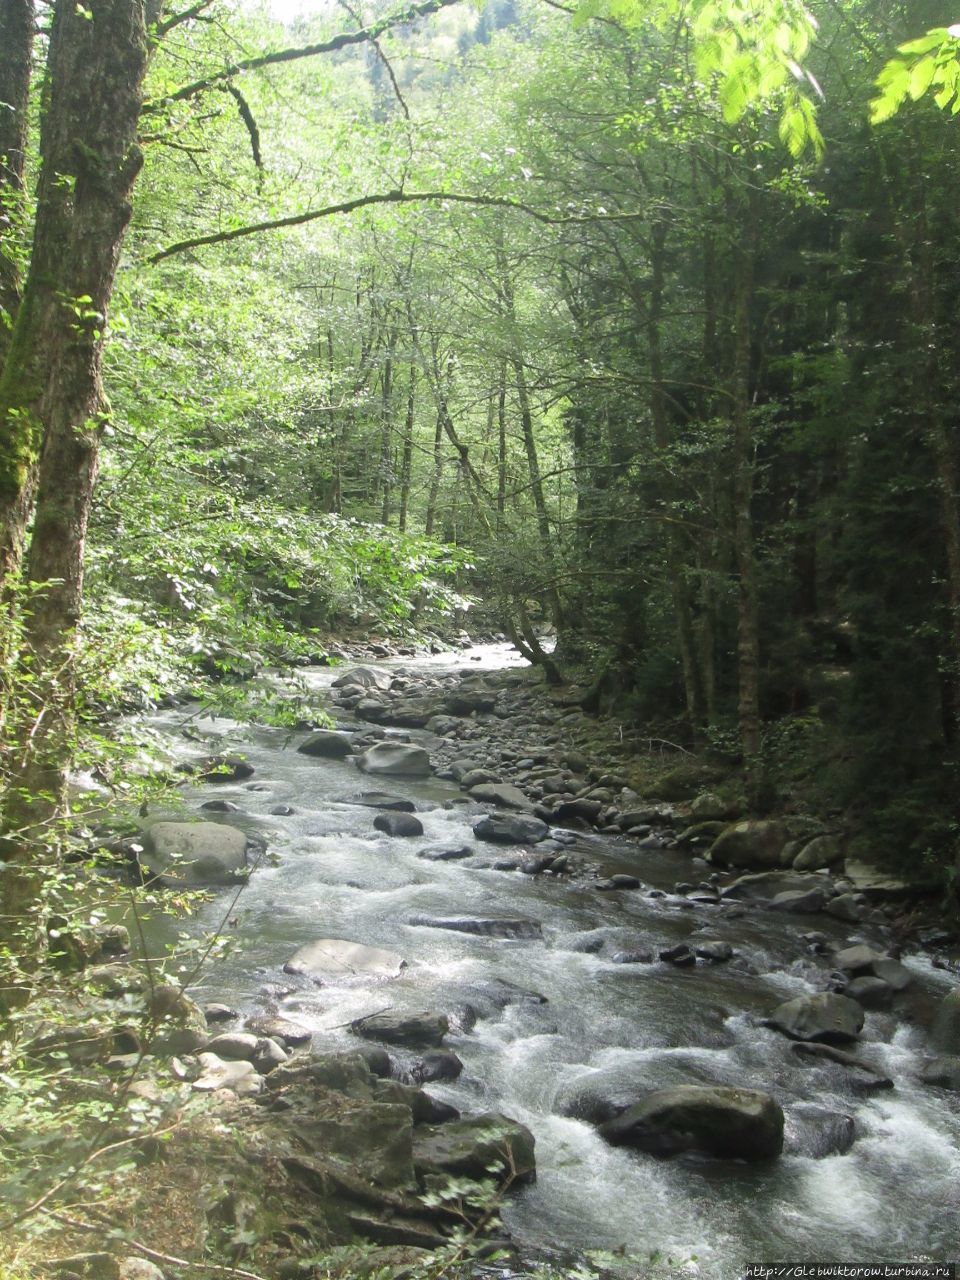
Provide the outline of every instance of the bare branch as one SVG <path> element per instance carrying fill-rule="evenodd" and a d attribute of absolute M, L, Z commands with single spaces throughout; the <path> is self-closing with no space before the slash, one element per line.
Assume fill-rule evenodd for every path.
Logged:
<path fill-rule="evenodd" d="M 231 83 L 227 83 L 224 87 L 234 99 L 237 104 L 240 115 L 250 137 L 252 154 L 255 165 L 262 176 L 263 164 L 259 129 L 248 102 L 238 88 Z"/>
<path fill-rule="evenodd" d="M 428 192 L 410 192 L 393 190 L 361 197 L 301 213 L 186 239 L 161 249 L 146 260 L 152 265 L 176 254 L 202 247 L 227 242 L 259 233 L 302 225 L 338 214 L 350 213 L 362 208 L 377 205 L 415 203 L 456 203 L 481 207 L 499 208 L 517 211 L 547 225 L 564 225 L 600 222 L 625 222 L 647 217 L 645 213 L 613 213 L 573 215 L 552 214 L 510 198 L 438 191 Z"/>
<path fill-rule="evenodd" d="M 169 31 L 182 24 L 201 15 L 206 10 L 214 0 L 198 0 L 200 1 L 182 12 L 173 15 L 157 24 L 155 36 L 159 39 L 166 35 Z"/>
<path fill-rule="evenodd" d="M 144 111 L 155 111 L 168 104 L 193 98 L 208 89 L 218 86 L 244 72 L 333 52 L 352 45 L 375 41 L 380 35 L 393 28 L 434 13 L 460 0 L 422 0 L 357 31 L 341 33 L 331 39 L 311 45 L 283 49 L 239 61 L 223 68 L 212 76 L 181 87 L 159 101 L 145 106 Z"/>

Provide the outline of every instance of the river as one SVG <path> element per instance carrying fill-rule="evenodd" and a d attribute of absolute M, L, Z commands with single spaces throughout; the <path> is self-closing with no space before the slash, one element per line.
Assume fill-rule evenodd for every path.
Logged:
<path fill-rule="evenodd" d="M 860 926 L 690 904 L 668 890 L 691 875 L 689 856 L 667 851 L 638 851 L 630 838 L 573 833 L 571 849 L 610 871 L 630 871 L 667 896 L 598 893 L 587 884 L 491 869 L 495 850 L 474 840 L 470 821 L 479 811 L 453 782 L 389 778 L 389 791 L 414 801 L 426 834 L 416 839 L 391 838 L 373 830 L 374 811 L 349 802 L 374 784 L 350 763 L 297 755 L 301 734 L 193 718 L 190 730 L 228 737 L 257 770 L 249 781 L 191 786 L 183 800 L 190 813 L 211 798 L 233 801 L 242 811 L 222 818 L 266 842 L 267 851 L 225 927 L 234 945 L 204 973 L 197 999 L 222 1001 L 247 1014 L 271 1005 L 314 1028 L 317 1048 L 357 1045 L 345 1023 L 386 1007 L 453 1009 L 471 1000 L 487 1010 L 470 1032 L 446 1037 L 466 1066 L 457 1082 L 430 1085 L 431 1092 L 467 1113 L 496 1108 L 526 1123 L 537 1137 L 538 1181 L 509 1200 L 503 1217 L 516 1240 L 532 1253 L 572 1254 L 620 1250 L 644 1263 L 642 1273 L 737 1280 L 748 1261 L 869 1262 L 956 1258 L 960 1239 L 960 1099 L 915 1078 L 929 1048 L 919 1026 L 888 1013 L 867 1013 L 862 1054 L 896 1082 L 891 1091 L 852 1093 L 842 1069 L 801 1064 L 784 1037 L 760 1022 L 782 999 L 824 987 L 824 960 L 812 954 L 800 934 L 815 926 L 840 943 L 876 939 Z M 557 1114 L 566 1090 L 599 1072 L 649 1089 L 702 1080 L 771 1091 L 787 1112 L 787 1151 L 773 1165 L 747 1165 L 687 1157 L 664 1161 L 607 1144 L 589 1124 Z M 297 947 L 322 936 L 390 947 L 409 961 L 402 977 L 384 986 L 308 986 L 287 978 L 281 967 Z M 681 970 L 665 964 L 615 964 L 593 952 L 601 938 L 654 949 L 692 936 L 729 941 L 738 954 L 731 964 Z M 410 925 L 410 916 L 421 915 L 525 916 L 542 923 L 542 940 L 510 941 Z M 181 736 L 190 708 L 146 716 L 151 727 L 176 738 L 178 759 L 200 758 L 210 747 Z M 921 1002 L 956 982 L 919 956 L 906 957 Z M 851 1116 L 857 1137 L 845 1154 L 815 1155 L 831 1117 Z M 441 842 L 473 845 L 476 856 L 456 862 L 429 862 L 416 856 L 422 846 Z M 228 896 L 222 892 L 179 928 L 201 934 L 220 925 Z M 546 1003 L 521 998 L 495 1010 L 488 999 L 495 978 L 546 997 Z M 519 661 L 504 645 L 475 650 L 471 672 Z M 402 662 L 404 671 L 465 669 L 463 655 Z M 336 671 L 312 668 L 304 677 L 317 690 L 330 683 Z M 172 940 L 159 919 L 149 926 L 156 945 Z M 270 814 L 281 805 L 294 809 L 288 817 Z"/>

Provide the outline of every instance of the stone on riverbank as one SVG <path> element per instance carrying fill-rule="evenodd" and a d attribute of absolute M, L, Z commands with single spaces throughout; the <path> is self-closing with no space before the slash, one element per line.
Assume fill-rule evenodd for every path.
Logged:
<path fill-rule="evenodd" d="M 383 691 L 388 691 L 392 685 L 394 677 L 391 673 L 374 667 L 360 666 L 347 671 L 338 677 L 332 682 L 331 687 L 337 689 L 353 686 L 364 689 L 375 689 Z"/>
<path fill-rule="evenodd" d="M 368 1017 L 354 1020 L 350 1025 L 352 1031 L 363 1038 L 377 1040 L 390 1044 L 412 1048 L 441 1047 L 443 1038 L 449 1029 L 449 1022 L 446 1014 L 436 1011 L 425 1011 L 406 1013 L 387 1010 Z"/>
<path fill-rule="evenodd" d="M 358 759 L 358 766 L 366 772 L 386 776 L 401 776 L 422 777 L 429 776 L 431 770 L 429 754 L 425 749 L 408 744 L 391 742 L 379 742 L 368 748 Z"/>
<path fill-rule="evenodd" d="M 776 1158 L 783 1149 L 784 1116 L 781 1108 L 769 1094 L 758 1091 L 717 1086 L 682 1085 L 654 1092 L 619 1116 L 600 1125 L 600 1132 L 612 1145 L 628 1145 L 658 1156 L 668 1156 L 691 1151 L 713 1156 L 754 1162 Z"/>
<path fill-rule="evenodd" d="M 143 836 L 143 850 L 139 857 L 140 866 L 151 875 L 172 886 L 197 886 L 230 884 L 243 877 L 247 863 L 247 836 L 239 829 L 223 824 L 160 821 L 153 824 Z"/>
<path fill-rule="evenodd" d="M 787 839 L 786 830 L 781 823 L 769 820 L 744 820 L 728 826 L 711 846 L 708 855 L 708 860 L 719 866 L 751 868 L 775 868 L 782 866 L 782 855 Z"/>
<path fill-rule="evenodd" d="M 413 1161 L 416 1172 L 424 1181 L 436 1179 L 441 1186 L 449 1177 L 465 1177 L 479 1180 L 489 1177 L 491 1165 L 498 1168 L 497 1181 L 500 1186 L 515 1186 L 535 1181 L 536 1173 L 534 1136 L 524 1125 L 499 1113 L 488 1113 L 439 1126 L 422 1126 L 413 1131 Z"/>

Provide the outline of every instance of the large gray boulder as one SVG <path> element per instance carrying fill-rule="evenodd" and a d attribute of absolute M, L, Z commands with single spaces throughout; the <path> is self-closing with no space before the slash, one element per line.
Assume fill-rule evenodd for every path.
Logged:
<path fill-rule="evenodd" d="M 511 784 L 484 782 L 469 786 L 469 793 L 475 799 L 481 802 L 493 804 L 498 807 L 532 813 L 533 805 L 519 788 Z"/>
<path fill-rule="evenodd" d="M 418 1126 L 413 1132 L 413 1160 L 416 1171 L 421 1178 L 437 1177 L 441 1178 L 464 1177 L 480 1180 L 488 1178 L 492 1167 L 497 1169 L 497 1180 L 500 1184 L 519 1185 L 535 1180 L 535 1140 L 529 1129 L 515 1120 L 498 1113 L 489 1113 L 439 1126 Z"/>
<path fill-rule="evenodd" d="M 143 836 L 143 849 L 139 856 L 140 867 L 169 886 L 188 887 L 229 884 L 241 879 L 247 866 L 247 836 L 238 829 L 224 824 L 162 821 L 153 824 Z"/>
<path fill-rule="evenodd" d="M 793 868 L 798 871 L 815 871 L 828 868 L 837 864 L 843 860 L 843 852 L 835 837 L 828 835 L 821 835 L 807 842 L 792 861 Z"/>
<path fill-rule="evenodd" d="M 386 776 L 428 776 L 431 771 L 429 754 L 425 749 L 405 743 L 381 742 L 375 744 L 362 753 L 358 761 L 359 767 L 368 773 Z"/>
<path fill-rule="evenodd" d="M 924 1083 L 960 1092 L 960 1056 L 952 1055 L 944 1055 L 927 1063 L 921 1071 L 921 1078 Z"/>
<path fill-rule="evenodd" d="M 495 813 L 479 820 L 472 828 L 477 839 L 493 843 L 516 844 L 537 843 L 547 838 L 550 830 L 545 823 L 536 817 L 501 813 Z"/>
<path fill-rule="evenodd" d="M 786 830 L 781 823 L 770 820 L 752 820 L 748 819 L 732 824 L 725 829 L 710 848 L 709 859 L 716 865 L 747 868 L 775 868 L 782 866 L 782 856 L 787 840 Z"/>
<path fill-rule="evenodd" d="M 862 1007 L 855 1001 L 845 996 L 831 993 L 798 996 L 781 1004 L 770 1017 L 768 1024 L 793 1039 L 831 1044 L 841 1044 L 856 1040 L 863 1026 L 864 1014 Z"/>
<path fill-rule="evenodd" d="M 332 682 L 331 688 L 343 688 L 349 686 L 357 686 L 361 688 L 385 691 L 389 690 L 393 682 L 393 675 L 389 672 L 374 667 L 360 666 L 345 672 Z"/>
<path fill-rule="evenodd" d="M 396 978 L 406 966 L 406 961 L 397 954 L 388 950 L 341 939 L 322 938 L 299 948 L 283 967 L 286 973 L 306 976 L 321 985 Z"/>
<path fill-rule="evenodd" d="M 777 1157 L 783 1149 L 784 1117 L 782 1109 L 770 1095 L 759 1091 L 708 1085 L 682 1085 L 655 1091 L 620 1115 L 600 1125 L 600 1132 L 610 1144 L 631 1146 L 658 1156 L 668 1156 L 693 1151 L 712 1156 L 756 1162 Z"/>

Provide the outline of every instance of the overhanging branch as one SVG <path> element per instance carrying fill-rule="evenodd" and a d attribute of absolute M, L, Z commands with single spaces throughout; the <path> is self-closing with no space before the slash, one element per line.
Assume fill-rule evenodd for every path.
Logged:
<path fill-rule="evenodd" d="M 553 214 L 509 198 L 439 191 L 425 192 L 410 192 L 393 190 L 360 197 L 301 213 L 189 238 L 168 246 L 150 256 L 146 261 L 152 265 L 177 254 L 201 247 L 224 243 L 256 234 L 298 226 L 339 214 L 344 214 L 375 205 L 417 203 L 453 203 L 483 207 L 500 208 L 522 213 L 544 224 L 555 225 L 632 221 L 648 216 L 642 213 Z"/>

